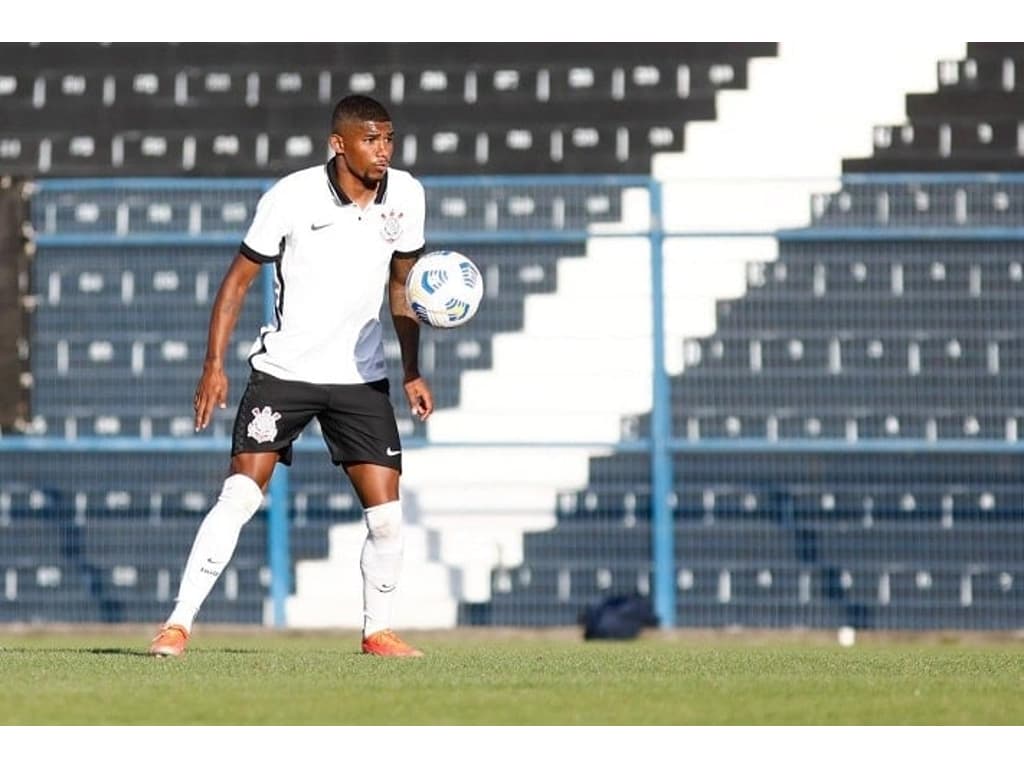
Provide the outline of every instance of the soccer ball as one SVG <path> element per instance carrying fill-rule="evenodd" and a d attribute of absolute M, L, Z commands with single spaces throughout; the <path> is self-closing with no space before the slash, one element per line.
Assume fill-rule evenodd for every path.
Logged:
<path fill-rule="evenodd" d="M 406 294 L 410 307 L 420 320 L 435 328 L 448 329 L 463 325 L 473 318 L 480 306 L 483 295 L 483 281 L 479 270 L 469 258 L 455 251 L 436 251 L 420 256 L 409 273 L 406 283 Z"/>

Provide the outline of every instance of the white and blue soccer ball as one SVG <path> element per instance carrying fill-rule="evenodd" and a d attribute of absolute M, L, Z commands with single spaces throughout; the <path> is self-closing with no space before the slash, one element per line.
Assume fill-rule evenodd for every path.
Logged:
<path fill-rule="evenodd" d="M 427 253 L 419 257 L 409 274 L 406 283 L 406 294 L 410 307 L 421 321 L 435 328 L 448 329 L 463 325 L 473 318 L 481 305 L 484 287 L 480 271 L 468 257 L 456 251 L 445 250 Z"/>

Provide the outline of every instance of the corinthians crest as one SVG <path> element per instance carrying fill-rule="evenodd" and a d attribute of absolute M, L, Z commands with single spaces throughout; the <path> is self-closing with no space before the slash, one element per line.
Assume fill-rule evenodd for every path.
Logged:
<path fill-rule="evenodd" d="M 390 243 L 395 241 L 401 236 L 403 229 L 401 221 L 403 213 L 391 210 L 386 213 L 381 214 L 382 221 L 381 232 L 383 239 Z"/>
<path fill-rule="evenodd" d="M 270 442 L 277 436 L 277 421 L 282 418 L 280 413 L 273 411 L 268 405 L 261 408 L 252 408 L 253 419 L 248 424 L 247 433 L 250 438 L 254 439 L 257 443 Z"/>

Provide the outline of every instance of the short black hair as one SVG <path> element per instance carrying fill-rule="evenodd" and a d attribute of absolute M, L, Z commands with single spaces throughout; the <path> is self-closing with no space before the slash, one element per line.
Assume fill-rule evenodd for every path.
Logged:
<path fill-rule="evenodd" d="M 353 94 L 342 98 L 334 107 L 331 126 L 334 131 L 344 122 L 352 121 L 363 122 L 371 121 L 376 122 L 392 122 L 391 118 L 386 108 L 378 101 L 368 96 Z"/>

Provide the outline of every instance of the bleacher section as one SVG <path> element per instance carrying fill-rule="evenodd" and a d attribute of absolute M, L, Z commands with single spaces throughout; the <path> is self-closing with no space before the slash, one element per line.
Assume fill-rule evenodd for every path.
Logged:
<path fill-rule="evenodd" d="M 391 108 L 399 138 L 393 163 L 428 181 L 428 246 L 470 252 L 484 274 L 486 311 L 455 333 L 423 331 L 421 362 L 440 409 L 426 426 L 410 418 L 399 385 L 397 346 L 386 321 L 392 395 L 409 450 L 403 479 L 409 526 L 399 614 L 406 625 L 566 625 L 613 593 L 652 593 L 651 456 L 639 450 L 536 445 L 537 442 L 609 442 L 650 438 L 649 241 L 647 223 L 712 233 L 704 240 L 683 236 L 664 244 L 670 372 L 676 623 L 686 626 L 866 626 L 893 629 L 1020 627 L 1022 602 L 1021 325 L 1016 309 L 1024 281 L 1024 183 L 1002 176 L 936 178 L 935 172 L 1021 171 L 1020 44 L 971 44 L 936 67 L 937 92 L 904 94 L 894 112 L 882 84 L 918 82 L 916 62 L 889 72 L 883 56 L 846 66 L 857 78 L 821 83 L 812 67 L 824 44 L 0 44 L 0 174 L 42 179 L 31 214 L 41 244 L 33 262 L 32 419 L 21 425 L 19 438 L 150 441 L 150 449 L 0 453 L 0 621 L 157 621 L 166 616 L 189 542 L 222 479 L 227 452 L 183 447 L 195 438 L 189 407 L 214 292 L 268 179 L 323 160 L 330 108 L 347 91 L 380 96 Z M 358 626 L 360 507 L 345 479 L 327 460 L 314 426 L 290 472 L 292 583 L 289 614 L 297 626 Z M 201 617 L 204 621 L 267 621 L 266 524 L 261 514 L 246 531 Z M 245 357 L 264 312 L 258 290 L 251 294 L 235 335 L 229 372 L 236 397 L 247 374 Z M 624 229 L 649 175 L 664 181 L 664 222 L 640 219 L 637 238 L 587 237 Z M 860 101 L 842 90 L 852 82 L 878 99 L 859 138 L 875 145 L 861 158 L 846 142 Z M 430 442 L 523 441 L 523 447 L 474 452 Z M 495 174 L 587 174 L 561 184 L 495 178 Z M 234 409 L 216 412 L 210 434 L 222 442 Z M 777 236 L 717 238 L 730 229 L 777 232 Z M 594 305 L 617 300 L 633 310 L 593 313 Z M 722 282 L 712 297 L 698 295 L 698 282 Z M 163 451 L 158 441 L 171 437 L 179 450 Z"/>
<path fill-rule="evenodd" d="M 4 587 L 0 607 L 0 621 L 132 621 L 155 622 L 164 618 L 176 593 L 182 565 L 198 523 L 212 502 L 227 462 L 224 452 L 177 454 L 128 452 L 30 453 L 18 457 L 15 477 L 5 471 L 0 492 L 0 574 Z M 265 620 L 265 596 L 268 583 L 266 521 L 259 514 L 243 531 L 235 556 L 202 612 L 209 621 L 261 623 Z M 307 506 L 296 503 L 291 516 L 290 550 L 294 561 L 325 556 L 327 548 L 327 529 L 339 519 L 358 517 L 358 506 L 335 484 L 335 500 Z M 305 498 L 316 493 L 314 484 L 306 483 L 302 493 Z M 318 518 L 312 510 L 325 510 Z"/>
<path fill-rule="evenodd" d="M 380 96 L 389 106 L 401 131 L 394 164 L 420 174 L 531 173 L 649 173 L 653 152 L 682 150 L 682 127 L 687 121 L 713 119 L 717 91 L 745 88 L 747 60 L 775 53 L 775 43 L 625 43 L 267 44 L 5 44 L 0 51 L 0 109 L 18 116 L 0 131 L 0 158 L 9 173 L 30 176 L 275 176 L 325 159 L 330 110 L 341 94 L 352 92 Z"/>
<path fill-rule="evenodd" d="M 876 131 L 874 156 L 843 161 L 843 170 L 864 173 L 914 171 L 911 177 L 857 175 L 846 178 L 837 192 L 813 195 L 809 226 L 779 232 L 777 259 L 748 265 L 745 295 L 717 302 L 714 333 L 683 342 L 684 372 L 671 378 L 671 434 L 687 443 L 673 452 L 676 619 L 681 626 L 848 626 L 883 629 L 1018 628 L 1024 621 L 1019 565 L 1024 557 L 1020 385 L 1022 324 L 1015 309 L 1024 273 L 1022 190 L 1020 177 L 935 177 L 935 171 L 1019 171 L 1015 71 L 1024 54 L 1021 44 L 970 44 L 966 61 L 939 63 L 939 92 L 907 96 L 908 126 Z M 651 480 L 649 458 L 638 452 L 591 459 L 587 486 L 562 492 L 554 529 L 526 534 L 522 564 L 493 572 L 491 602 L 460 605 L 460 621 L 469 624 L 564 624 L 577 622 L 584 608 L 611 594 L 652 592 Z M 650 437 L 650 414 L 639 414 L 624 425 L 623 437 Z M 908 145 L 937 131 L 955 138 L 940 145 Z M 1005 450 L 971 449 L 981 440 Z"/>
<path fill-rule="evenodd" d="M 923 534 L 920 524 L 895 522 L 870 528 L 839 529 L 834 522 L 781 525 L 737 516 L 736 520 L 678 526 L 675 552 L 678 625 L 690 627 L 824 627 L 849 626 L 874 629 L 1014 629 L 1020 626 L 1021 557 L 1023 544 L 1018 522 L 987 522 Z M 650 553 L 651 527 L 645 520 L 625 527 L 581 520 L 547 534 L 527 533 L 523 564 L 494 573 L 492 586 L 495 597 L 487 612 L 481 605 L 462 605 L 461 620 L 468 624 L 561 626 L 578 622 L 581 611 L 614 594 L 648 594 L 652 578 Z"/>
<path fill-rule="evenodd" d="M 685 121 L 714 118 L 716 93 L 745 87 L 748 59 L 775 53 L 775 43 L 595 44 L 43 44 L 0 44 L 0 109 L 12 117 L 0 130 L 1 172 L 38 179 L 78 177 L 81 183 L 44 184 L 32 200 L 32 219 L 40 244 L 33 270 L 32 418 L 20 428 L 31 439 L 187 441 L 192 435 L 190 401 L 213 293 L 268 179 L 325 159 L 330 108 L 346 92 L 368 93 L 389 104 L 400 136 L 393 163 L 418 175 L 524 173 L 649 174 L 652 152 L 681 149 Z M 0 471 L 0 534 L 5 554 L 4 620 L 156 621 L 165 615 L 192 534 L 220 482 L 227 452 L 163 452 L 154 447 L 143 452 L 20 453 Z M 428 245 L 470 251 L 485 274 L 487 312 L 461 333 L 424 332 L 420 359 L 442 414 L 460 404 L 461 373 L 491 365 L 493 336 L 522 328 L 525 296 L 555 293 L 559 262 L 583 257 L 586 228 L 621 220 L 625 181 L 524 186 L 433 179 L 428 209 Z M 301 456 L 290 473 L 293 563 L 324 558 L 331 524 L 337 540 L 360 527 L 359 507 L 346 481 L 321 454 Z M 239 554 L 202 613 L 205 621 L 261 621 L 266 593 L 265 527 L 260 516 L 247 527 Z M 434 454 L 413 461 L 431 480 L 410 477 L 412 520 L 446 504 L 447 487 L 430 484 L 456 482 L 452 461 Z M 263 312 L 260 296 L 252 291 L 234 337 L 229 371 L 235 396 L 246 376 L 245 357 Z M 518 547 L 523 523 L 517 513 L 494 518 L 486 536 Z M 400 427 L 409 440 L 427 437 L 425 426 L 409 418 L 400 387 L 392 386 Z M 233 410 L 217 411 L 208 434 L 223 440 L 229 432 Z M 551 241 L 508 244 L 519 233 L 539 230 L 562 233 Z M 526 494 L 547 518 L 552 490 L 528 489 Z M 345 593 L 359 571 L 347 556 L 344 580 L 328 585 Z M 386 353 L 398 384 L 397 346 L 388 328 Z M 495 556 L 486 545 L 478 567 L 485 575 Z M 215 179 L 197 187 L 165 176 Z M 314 426 L 301 442 L 320 442 Z M 125 177 L 162 177 L 157 185 Z M 414 572 L 406 600 L 416 602 Z M 454 244 L 444 241 L 444 232 L 460 233 Z M 358 610 L 343 619 L 357 624 Z"/>
<path fill-rule="evenodd" d="M 54 244 L 43 248 L 35 261 L 33 280 L 38 298 L 31 354 L 35 375 L 33 423 L 25 431 L 38 435 L 74 436 L 94 433 L 141 437 L 185 436 L 192 430 L 188 403 L 206 347 L 206 325 L 216 289 L 240 237 L 230 226 L 243 227 L 265 182 L 235 187 L 137 185 L 126 190 L 106 185 L 45 185 L 32 201 L 36 232 Z M 471 253 L 486 278 L 488 317 L 455 333 L 422 329 L 421 368 L 434 387 L 438 407 L 447 408 L 458 404 L 461 372 L 490 365 L 492 335 L 522 327 L 524 296 L 554 292 L 558 260 L 582 256 L 585 227 L 620 217 L 623 185 L 511 184 L 493 190 L 441 181 L 430 189 L 434 210 L 428 218 L 432 248 L 446 248 L 443 232 L 457 232 L 461 239 L 456 246 Z M 248 297 L 234 337 L 227 373 L 239 386 L 249 373 L 247 359 L 265 313 L 258 290 Z M 566 236 L 559 243 L 511 244 L 466 241 L 464 237 L 530 230 L 556 231 Z M 391 391 L 404 435 L 424 437 L 426 425 L 411 419 L 401 389 Z M 400 357 L 390 322 L 386 322 L 386 355 L 398 382 Z M 212 429 L 215 435 L 229 434 L 233 412 L 217 411 Z M 110 386 L 120 381 L 132 383 L 126 390 Z"/>
<path fill-rule="evenodd" d="M 907 95 L 907 121 L 899 125 L 879 125 L 874 132 L 874 152 L 872 157 L 843 160 L 843 172 L 940 171 L 1024 171 L 1024 134 L 1020 127 L 1024 109 L 1020 96 L 1024 71 L 1024 50 L 1016 43 L 969 43 L 966 59 L 941 61 L 938 66 L 938 88 L 936 93 Z"/>
<path fill-rule="evenodd" d="M 113 438 L 142 440 L 134 452 L 68 457 L 67 465 L 81 469 L 72 473 L 57 472 L 53 453 L 31 453 L 18 457 L 15 477 L 5 477 L 0 495 L 1 525 L 13 534 L 30 525 L 20 544 L 45 531 L 36 522 L 83 532 L 113 522 L 110 557 L 97 559 L 93 550 L 47 559 L 48 574 L 68 585 L 84 568 L 107 579 L 113 569 L 125 575 L 114 592 L 93 586 L 93 601 L 115 601 L 98 615 L 111 619 L 157 621 L 167 608 L 166 590 L 173 596 L 187 546 L 176 534 L 195 530 L 226 470 L 226 453 L 169 454 L 147 444 L 167 438 L 184 441 L 195 437 L 189 403 L 205 346 L 205 328 L 216 287 L 238 237 L 224 237 L 225 210 L 252 210 L 262 183 L 239 189 L 222 184 L 188 190 L 155 182 L 123 189 L 102 182 L 91 185 L 42 182 L 34 201 L 37 230 L 56 244 L 40 247 L 34 262 L 33 284 L 38 288 L 32 341 L 33 417 L 23 432 L 37 438 Z M 581 254 L 586 223 L 606 221 L 619 212 L 622 189 L 614 184 L 512 184 L 493 190 L 437 182 L 438 229 L 514 233 L 516 229 L 559 227 L 563 242 L 524 244 L 467 243 L 488 285 L 486 317 L 459 332 L 423 331 L 420 366 L 432 384 L 439 409 L 458 405 L 460 373 L 489 363 L 491 336 L 522 327 L 524 297 L 556 290 L 555 263 Z M 324 559 L 328 554 L 328 528 L 346 522 L 361 530 L 360 506 L 346 480 L 322 452 L 299 457 L 291 471 L 290 519 L 306 536 L 292 543 L 293 562 Z M 214 621 L 260 621 L 266 583 L 266 559 L 262 556 L 223 602 L 212 601 L 203 616 Z M 248 373 L 247 357 L 264 313 L 259 289 L 248 298 L 233 341 L 228 371 L 236 397 Z M 66 592 L 52 591 L 56 603 L 47 607 L 25 598 L 29 573 L 11 572 L 10 616 L 26 620 L 78 615 Z M 124 211 L 173 210 L 177 203 L 197 213 L 176 220 L 199 222 L 191 233 L 164 229 L 162 217 L 126 216 Z M 411 417 L 398 385 L 391 392 L 405 437 L 424 438 L 425 426 Z M 208 434 L 226 440 L 234 417 L 233 409 L 216 410 Z M 393 381 L 401 381 L 397 343 L 387 322 L 386 350 Z M 147 546 L 161 548 L 177 565 L 168 583 L 168 564 L 140 555 Z M 299 444 L 320 443 L 318 426 L 314 423 Z M 81 210 L 88 210 L 88 231 L 81 231 Z M 349 558 L 343 570 L 358 576 Z M 478 218 L 464 215 L 466 210 L 480 210 Z M 358 622 L 358 610 L 346 618 Z"/>

